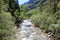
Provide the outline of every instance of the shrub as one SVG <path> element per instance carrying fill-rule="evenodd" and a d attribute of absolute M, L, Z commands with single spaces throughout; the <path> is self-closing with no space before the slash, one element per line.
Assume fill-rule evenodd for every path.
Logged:
<path fill-rule="evenodd" d="M 2 15 L 0 12 L 0 40 L 13 40 L 13 36 L 15 32 L 14 25 L 14 21 L 13 23 L 12 16 L 9 14 L 11 13 L 2 12 Z"/>
<path fill-rule="evenodd" d="M 32 23 L 33 22 L 37 28 L 38 26 L 39 28 L 40 22 L 39 23 L 40 19 L 40 18 L 39 14 L 35 15 L 37 14 L 31 16 Z"/>

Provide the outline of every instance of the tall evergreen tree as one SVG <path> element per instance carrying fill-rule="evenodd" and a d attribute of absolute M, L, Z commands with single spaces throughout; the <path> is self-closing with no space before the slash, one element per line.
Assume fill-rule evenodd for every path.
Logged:
<path fill-rule="evenodd" d="M 8 9 L 12 16 L 13 17 L 15 18 L 15 25 L 16 23 L 18 27 L 20 25 L 18 24 L 22 21 L 19 19 L 20 14 L 20 10 L 18 2 L 18 0 L 9 0 L 9 4 L 8 2 L 9 6 Z M 17 13 L 15 15 L 15 13 L 17 9 Z M 16 15 L 17 15 L 17 16 L 16 17 Z"/>

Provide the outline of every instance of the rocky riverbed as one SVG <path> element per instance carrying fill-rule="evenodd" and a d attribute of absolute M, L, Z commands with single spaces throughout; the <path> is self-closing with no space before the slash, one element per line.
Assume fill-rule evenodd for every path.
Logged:
<path fill-rule="evenodd" d="M 51 38 L 50 38 L 38 28 L 33 26 L 33 25 L 30 20 L 24 20 L 21 25 L 21 26 L 22 27 L 17 29 L 17 34 L 14 36 L 16 36 L 16 40 L 51 40 Z"/>

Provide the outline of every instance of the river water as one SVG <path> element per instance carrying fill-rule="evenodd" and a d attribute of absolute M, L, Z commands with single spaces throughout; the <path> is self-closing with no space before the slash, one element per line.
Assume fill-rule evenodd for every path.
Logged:
<path fill-rule="evenodd" d="M 34 27 L 32 23 L 29 19 L 27 20 L 28 19 L 24 20 L 23 21 L 21 25 L 21 28 L 18 29 L 18 33 L 16 35 L 16 40 L 52 40 L 45 35 L 47 34 L 42 33 L 40 29 L 36 27 Z"/>

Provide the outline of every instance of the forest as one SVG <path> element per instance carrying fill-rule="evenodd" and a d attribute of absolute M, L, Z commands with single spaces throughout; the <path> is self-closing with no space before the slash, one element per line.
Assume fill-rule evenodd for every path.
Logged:
<path fill-rule="evenodd" d="M 18 0 L 0 0 L 0 40 L 15 40 L 15 37 L 14 36 L 16 32 L 15 26 L 17 26 L 18 29 L 19 25 L 22 21 L 22 20 L 27 19 L 31 19 L 33 24 L 36 25 L 34 26 L 40 28 L 40 29 L 45 31 L 45 33 L 46 33 L 50 32 L 54 34 L 52 36 L 55 38 L 60 39 L 60 0 L 42 0 L 44 1 L 41 0 L 39 1 L 35 4 L 34 5 L 35 7 L 31 9 L 30 7 L 32 4 L 19 5 Z M 58 37 L 58 35 L 59 35 L 59 36 Z"/>

